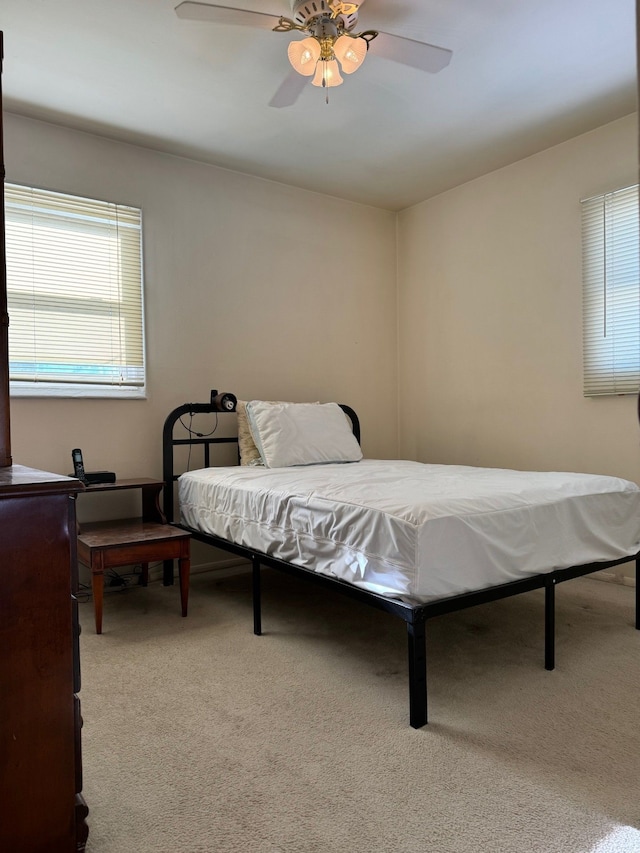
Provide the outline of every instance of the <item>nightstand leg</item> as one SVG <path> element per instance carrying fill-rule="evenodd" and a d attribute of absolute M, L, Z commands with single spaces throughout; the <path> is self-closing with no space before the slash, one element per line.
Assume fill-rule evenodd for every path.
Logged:
<path fill-rule="evenodd" d="M 102 553 L 98 551 L 96 554 L 91 556 L 92 584 L 92 590 L 93 598 L 96 633 L 101 635 L 102 631 L 103 599 L 104 597 L 104 583 Z"/>
<path fill-rule="evenodd" d="M 149 571 L 149 563 L 142 563 L 141 566 L 140 584 L 144 587 L 148 587 Z"/>

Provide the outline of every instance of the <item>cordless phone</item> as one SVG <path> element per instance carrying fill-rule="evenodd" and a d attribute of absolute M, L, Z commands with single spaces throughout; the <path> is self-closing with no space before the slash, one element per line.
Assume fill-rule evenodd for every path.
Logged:
<path fill-rule="evenodd" d="M 87 486 L 102 484 L 112 484 L 116 482 L 116 473 L 108 471 L 100 471 L 86 472 L 84 467 L 82 451 L 78 448 L 72 450 L 72 457 L 74 472 L 70 476 L 74 477 L 79 480 Z"/>
<path fill-rule="evenodd" d="M 77 448 L 72 450 L 72 457 L 74 472 L 74 476 L 82 482 L 86 482 L 86 478 L 81 449 Z"/>

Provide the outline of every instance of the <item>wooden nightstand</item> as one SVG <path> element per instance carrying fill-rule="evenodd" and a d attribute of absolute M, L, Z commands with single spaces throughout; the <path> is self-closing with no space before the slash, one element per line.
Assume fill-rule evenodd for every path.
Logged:
<path fill-rule="evenodd" d="M 89 485 L 83 494 L 132 489 L 140 489 L 142 499 L 142 517 L 84 524 L 78 531 L 78 560 L 91 569 L 96 633 L 101 635 L 104 592 L 104 570 L 139 563 L 142 567 L 141 582 L 145 587 L 148 582 L 148 567 L 150 562 L 178 559 L 179 565 L 180 593 L 182 616 L 187 617 L 190 565 L 190 534 L 167 523 L 159 504 L 159 498 L 164 482 L 149 478 L 121 479 L 114 483 Z"/>

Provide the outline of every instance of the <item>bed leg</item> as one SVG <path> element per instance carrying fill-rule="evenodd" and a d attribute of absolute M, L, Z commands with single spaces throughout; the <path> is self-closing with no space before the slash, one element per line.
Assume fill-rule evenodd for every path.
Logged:
<path fill-rule="evenodd" d="M 425 623 L 422 619 L 416 622 L 407 623 L 410 706 L 410 725 L 414 728 L 419 728 L 427 724 L 427 684 L 426 661 L 426 638 Z"/>
<path fill-rule="evenodd" d="M 174 585 L 174 563 L 173 559 L 163 561 L 163 585 L 165 586 Z"/>
<path fill-rule="evenodd" d="M 640 630 L 640 559 L 636 559 L 636 569 L 635 573 L 636 577 L 635 584 L 635 625 L 636 629 Z"/>
<path fill-rule="evenodd" d="M 545 580 L 545 669 L 550 671 L 555 668 L 555 587 L 556 583 L 554 577 L 550 577 Z"/>
<path fill-rule="evenodd" d="M 260 563 L 258 556 L 252 556 L 252 591 L 253 605 L 254 635 L 261 635 L 261 586 Z"/>

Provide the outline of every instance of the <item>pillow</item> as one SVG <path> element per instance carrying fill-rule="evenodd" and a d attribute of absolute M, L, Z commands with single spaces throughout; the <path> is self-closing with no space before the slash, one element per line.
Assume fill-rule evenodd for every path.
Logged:
<path fill-rule="evenodd" d="M 246 407 L 247 401 L 237 401 L 236 411 L 237 417 L 238 442 L 241 466 L 264 466 L 260 453 L 254 442 L 247 416 Z M 271 404 L 283 401 L 263 401 Z"/>
<path fill-rule="evenodd" d="M 320 404 L 314 403 L 285 403 L 258 401 L 251 401 L 246 404 L 246 413 L 253 438 L 265 466 L 270 468 L 332 463 L 355 462 L 363 458 L 362 451 L 346 420 L 343 410 L 335 403 Z"/>
<path fill-rule="evenodd" d="M 238 440 L 240 459 L 241 466 L 263 466 L 262 459 L 252 437 L 246 411 L 246 401 L 238 401 L 236 406 L 237 418 Z"/>

